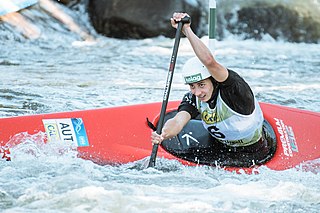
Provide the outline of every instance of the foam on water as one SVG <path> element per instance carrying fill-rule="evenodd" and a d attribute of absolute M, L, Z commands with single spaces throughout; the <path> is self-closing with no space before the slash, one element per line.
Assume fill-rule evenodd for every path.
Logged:
<path fill-rule="evenodd" d="M 40 155 L 36 157 L 30 154 L 11 162 L 0 162 L 0 205 L 4 212 L 147 212 L 267 212 L 299 212 L 299 209 L 314 213 L 320 206 L 320 196 L 318 179 L 320 175 L 310 172 L 305 172 L 294 169 L 283 171 L 272 171 L 263 167 L 258 175 L 237 174 L 210 167 L 186 167 L 175 161 L 159 159 L 157 168 L 141 168 L 138 162 L 117 166 L 100 166 L 89 161 L 80 159 L 68 154 L 51 155 Z"/>

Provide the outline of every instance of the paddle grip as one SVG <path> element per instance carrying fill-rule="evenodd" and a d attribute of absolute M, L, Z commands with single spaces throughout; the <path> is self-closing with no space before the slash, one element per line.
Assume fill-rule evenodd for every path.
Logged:
<path fill-rule="evenodd" d="M 184 17 L 179 21 L 177 21 L 175 20 L 176 23 L 182 22 L 183 24 L 190 23 L 191 23 L 191 17 L 190 16 L 186 16 Z"/>
<path fill-rule="evenodd" d="M 186 16 L 182 18 L 180 22 L 184 23 L 182 24 L 191 23 L 191 17 L 190 16 Z"/>

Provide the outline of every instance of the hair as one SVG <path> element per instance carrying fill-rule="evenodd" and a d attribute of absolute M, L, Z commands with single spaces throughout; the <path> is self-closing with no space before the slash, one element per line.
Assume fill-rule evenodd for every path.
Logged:
<path fill-rule="evenodd" d="M 211 76 L 209 78 L 211 81 L 215 89 L 218 85 L 218 82 Z"/>

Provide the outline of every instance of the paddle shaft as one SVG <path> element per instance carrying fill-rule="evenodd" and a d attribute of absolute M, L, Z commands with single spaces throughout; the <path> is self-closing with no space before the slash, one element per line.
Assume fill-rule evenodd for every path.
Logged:
<path fill-rule="evenodd" d="M 166 84 L 164 92 L 163 100 L 161 109 L 160 116 L 157 126 L 157 131 L 156 129 L 157 134 L 161 134 L 162 128 L 164 124 L 164 119 L 168 102 L 173 76 L 178 50 L 182 29 L 184 23 L 189 23 L 190 21 L 190 17 L 185 17 L 179 22 L 177 28 L 176 32 L 174 45 L 169 68 Z M 158 148 L 159 144 L 154 144 L 152 150 L 148 167 L 154 167 L 155 165 Z"/>

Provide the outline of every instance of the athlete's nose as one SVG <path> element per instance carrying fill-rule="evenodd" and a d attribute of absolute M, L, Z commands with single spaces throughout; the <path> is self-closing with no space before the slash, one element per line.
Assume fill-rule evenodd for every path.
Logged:
<path fill-rule="evenodd" d="M 194 93 L 192 93 L 196 96 L 199 96 L 201 94 L 201 90 L 199 88 L 195 88 L 194 91 Z"/>

